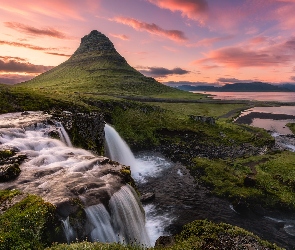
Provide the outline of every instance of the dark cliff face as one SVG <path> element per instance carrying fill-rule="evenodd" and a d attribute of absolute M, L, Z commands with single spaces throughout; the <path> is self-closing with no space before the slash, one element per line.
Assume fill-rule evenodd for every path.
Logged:
<path fill-rule="evenodd" d="M 81 43 L 79 47 L 75 52 L 74 55 L 77 55 L 93 51 L 104 53 L 117 53 L 112 42 L 110 41 L 108 37 L 101 33 L 96 30 L 94 30 L 89 33 L 91 34 L 86 35 L 82 38 L 81 39 Z"/>
<path fill-rule="evenodd" d="M 90 61 L 100 61 L 113 62 L 120 63 L 124 65 L 127 64 L 126 60 L 117 52 L 113 44 L 108 37 L 96 30 L 93 30 L 87 35 L 82 38 L 80 45 L 68 61 L 72 63 L 73 62 Z"/>

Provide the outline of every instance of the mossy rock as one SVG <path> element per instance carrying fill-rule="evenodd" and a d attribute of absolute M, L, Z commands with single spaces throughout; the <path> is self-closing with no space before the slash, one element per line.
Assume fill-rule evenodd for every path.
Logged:
<path fill-rule="evenodd" d="M 51 244 L 58 239 L 58 234 L 60 234 L 61 230 L 60 224 L 55 216 L 55 207 L 51 204 L 43 201 L 40 197 L 33 195 L 29 195 L 9 208 L 4 213 L 0 215 L 0 250 L 9 249 L 43 249 Z M 6 191 L 5 194 L 6 198 L 11 191 Z M 16 195 L 15 192 L 12 194 Z"/>
<path fill-rule="evenodd" d="M 18 177 L 21 171 L 21 170 L 18 163 L 14 163 L 14 164 L 5 165 L 0 167 L 0 182 L 5 182 L 10 181 Z"/>
<path fill-rule="evenodd" d="M 5 150 L 0 150 L 0 161 L 3 161 L 1 160 L 6 159 L 16 154 L 15 153 L 13 150 L 7 149 L 3 149 Z"/>
<path fill-rule="evenodd" d="M 181 233 L 175 236 L 175 245 L 169 249 L 237 249 L 281 249 L 276 245 L 269 242 L 261 239 L 257 236 L 252 233 L 245 230 L 236 226 L 224 223 L 216 223 L 206 220 L 197 220 L 186 225 L 185 225 Z"/>

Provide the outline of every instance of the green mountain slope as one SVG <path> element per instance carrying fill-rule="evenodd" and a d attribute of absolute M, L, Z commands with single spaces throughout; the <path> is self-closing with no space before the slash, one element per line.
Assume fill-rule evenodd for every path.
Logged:
<path fill-rule="evenodd" d="M 27 82 L 17 85 L 16 88 L 30 88 L 33 90 L 49 94 L 60 95 L 66 92 L 68 95 L 73 94 L 91 94 L 110 95 L 115 96 L 120 95 L 126 95 L 149 96 L 164 93 L 178 93 L 185 94 L 185 93 L 163 85 L 152 78 L 146 77 L 129 65 L 124 58 L 117 52 L 109 38 L 94 29 L 91 33 L 85 36 L 81 39 L 81 43 L 79 47 L 75 52 L 67 61 Z"/>

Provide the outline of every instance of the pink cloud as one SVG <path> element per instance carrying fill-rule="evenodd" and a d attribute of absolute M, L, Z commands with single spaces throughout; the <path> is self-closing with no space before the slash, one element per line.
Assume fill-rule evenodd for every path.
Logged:
<path fill-rule="evenodd" d="M 56 48 L 49 48 L 49 47 L 47 48 L 33 45 L 25 43 L 13 42 L 6 41 L 0 40 L 0 45 L 6 45 L 18 47 L 22 47 L 34 50 L 44 51 L 49 50 L 59 50 Z"/>
<path fill-rule="evenodd" d="M 0 60 L 7 61 L 11 60 L 18 61 L 24 61 L 22 62 L 28 61 L 26 59 L 18 57 L 4 56 L 0 56 Z"/>
<path fill-rule="evenodd" d="M 35 65 L 25 61 L 19 61 L 11 59 L 12 60 L 1 60 L 0 58 L 0 72 L 17 72 L 36 73 L 42 73 L 54 67 L 51 66 Z"/>
<path fill-rule="evenodd" d="M 91 12 L 95 11 L 98 7 L 99 1 L 85 0 L 86 1 L 58 0 L 43 1 L 35 0 L 24 0 L 20 1 L 16 0 L 11 0 L 9 1 L 2 1 L 1 4 L 0 9 L 13 13 L 18 13 L 25 16 L 29 16 L 32 14 L 39 14 L 61 19 L 69 18 L 84 21 L 83 11 L 88 10 Z"/>
<path fill-rule="evenodd" d="M 194 20 L 198 20 L 198 21 L 202 22 L 208 9 L 208 4 L 206 0 L 147 0 L 151 3 L 159 7 L 164 9 L 168 9 L 173 12 L 180 11 L 183 17 L 184 16 Z"/>
<path fill-rule="evenodd" d="M 30 80 L 31 79 L 37 75 L 35 74 L 24 74 L 26 75 L 20 74 L 0 74 L 0 83 L 9 84 L 14 84 Z"/>
<path fill-rule="evenodd" d="M 4 25 L 9 28 L 16 30 L 20 32 L 35 36 L 47 36 L 62 39 L 68 39 L 69 37 L 63 32 L 62 32 L 50 27 L 48 28 L 39 29 L 34 27 L 19 23 L 15 22 L 4 22 Z"/>
<path fill-rule="evenodd" d="M 260 50 L 255 50 L 244 47 L 228 47 L 209 52 L 206 58 L 201 59 L 194 62 L 195 64 L 199 64 L 207 66 L 210 66 L 210 63 L 222 65 L 228 67 L 234 68 L 253 67 L 266 67 L 281 66 L 285 66 L 293 62 L 295 57 L 295 38 L 287 41 L 278 45 L 273 46 Z"/>
<path fill-rule="evenodd" d="M 127 35 L 121 34 L 109 34 L 112 36 L 116 38 L 118 38 L 122 40 L 129 40 L 129 37 Z"/>
<path fill-rule="evenodd" d="M 275 10 L 274 16 L 279 23 L 280 29 L 293 29 L 295 25 L 295 17 L 294 12 L 295 14 L 295 8 L 294 1 L 281 1 L 283 4 Z"/>
<path fill-rule="evenodd" d="M 72 55 L 68 54 L 61 53 L 49 52 L 45 52 L 46 54 L 58 56 L 70 57 Z"/>
<path fill-rule="evenodd" d="M 137 30 L 143 30 L 156 35 L 167 38 L 171 40 L 178 41 L 183 41 L 187 40 L 187 39 L 182 31 L 176 30 L 166 30 L 153 23 L 150 24 L 145 22 L 140 21 L 136 19 L 124 17 L 116 17 L 112 20 L 129 26 Z"/>
<path fill-rule="evenodd" d="M 265 42 L 269 39 L 267 37 L 263 36 L 255 36 L 257 37 L 253 37 L 252 40 L 251 38 L 249 42 L 253 44 L 260 44 Z"/>
<path fill-rule="evenodd" d="M 215 43 L 216 43 L 232 39 L 235 36 L 222 36 L 224 37 L 220 37 L 206 38 L 201 40 L 197 42 L 192 44 L 188 44 L 187 47 L 193 47 L 206 46 L 210 46 L 214 44 Z"/>

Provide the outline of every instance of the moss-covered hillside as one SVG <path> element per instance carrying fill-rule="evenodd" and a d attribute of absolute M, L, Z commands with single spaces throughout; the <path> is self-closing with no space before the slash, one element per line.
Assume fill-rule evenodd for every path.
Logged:
<path fill-rule="evenodd" d="M 90 34 L 85 36 L 81 39 L 81 43 L 79 47 L 75 52 L 68 60 L 56 67 L 25 83 L 15 87 L 18 89 L 24 89 L 28 88 L 35 93 L 40 93 L 54 97 L 73 101 L 79 99 L 81 94 L 85 99 L 85 96 L 99 95 L 112 96 L 130 95 L 145 96 L 157 95 L 164 93 L 182 93 L 181 91 L 165 86 L 150 78 L 144 76 L 129 65 L 123 57 L 117 52 L 112 43 L 107 37 L 94 29 Z"/>

